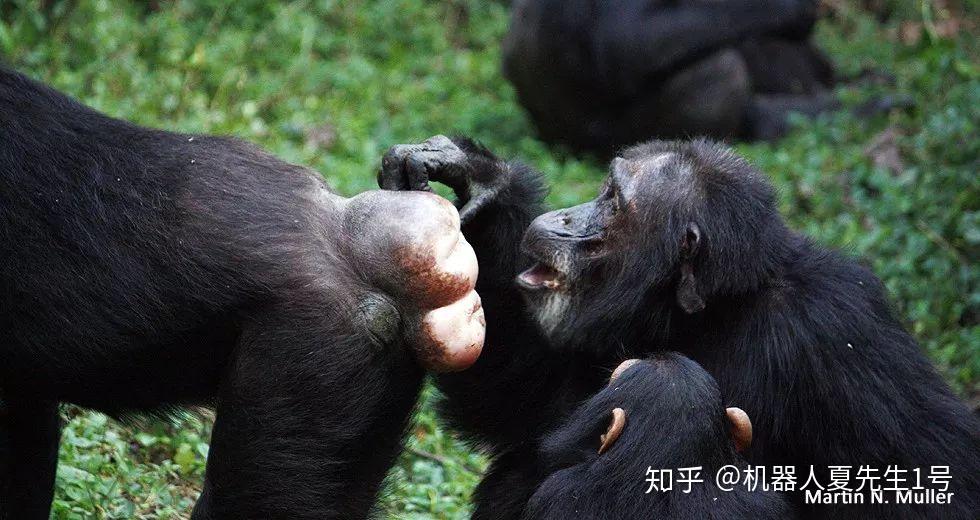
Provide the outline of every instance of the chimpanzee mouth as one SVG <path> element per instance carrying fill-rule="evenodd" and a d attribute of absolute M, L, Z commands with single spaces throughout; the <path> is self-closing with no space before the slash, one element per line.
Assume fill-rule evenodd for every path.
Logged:
<path fill-rule="evenodd" d="M 542 262 L 536 262 L 533 266 L 520 274 L 517 278 L 518 284 L 523 288 L 529 290 L 556 290 L 560 288 L 564 281 L 564 277 L 562 273 L 550 266 Z"/>

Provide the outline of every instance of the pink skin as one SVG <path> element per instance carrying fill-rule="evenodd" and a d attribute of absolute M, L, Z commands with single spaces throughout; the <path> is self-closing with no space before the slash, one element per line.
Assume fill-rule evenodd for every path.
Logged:
<path fill-rule="evenodd" d="M 610 384 L 612 383 L 626 371 L 626 370 L 640 362 L 640 359 L 627 359 L 620 364 L 612 373 L 610 377 Z"/>
<path fill-rule="evenodd" d="M 430 311 L 422 317 L 422 328 L 432 340 L 434 345 L 442 349 L 441 365 L 445 371 L 462 370 L 472 365 L 479 357 L 485 337 L 485 318 L 480 298 L 476 291 L 470 291 L 465 297 L 452 304 Z M 435 371 L 441 367 L 429 367 Z"/>
<path fill-rule="evenodd" d="M 457 210 L 451 203 L 436 195 L 424 192 L 369 191 L 342 201 L 345 231 L 349 236 L 354 267 L 366 275 L 371 283 L 393 298 L 400 308 L 405 325 L 406 341 L 415 351 L 417 359 L 426 369 L 437 372 L 461 371 L 473 364 L 480 355 L 485 335 L 485 319 L 480 299 L 475 289 L 479 266 L 474 251 L 462 235 Z"/>

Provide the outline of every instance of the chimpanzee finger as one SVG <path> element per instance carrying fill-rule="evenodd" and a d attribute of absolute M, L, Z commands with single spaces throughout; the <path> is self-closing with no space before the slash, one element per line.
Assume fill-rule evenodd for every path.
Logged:
<path fill-rule="evenodd" d="M 418 191 L 432 191 L 429 185 L 429 172 L 433 164 L 433 159 L 428 152 L 416 152 L 408 155 L 405 161 L 405 180 L 408 189 Z"/>
<path fill-rule="evenodd" d="M 390 190 L 405 190 L 409 189 L 405 173 L 404 159 L 409 155 L 406 145 L 395 145 L 388 150 L 383 157 L 381 165 L 378 174 L 378 184 L 381 189 Z"/>
<path fill-rule="evenodd" d="M 458 194 L 465 194 L 467 189 L 467 181 L 465 171 L 465 165 L 467 161 L 467 155 L 451 139 L 442 135 L 436 135 L 423 142 L 421 146 L 427 155 L 431 157 L 429 172 L 429 180 L 439 182 L 450 187 Z"/>

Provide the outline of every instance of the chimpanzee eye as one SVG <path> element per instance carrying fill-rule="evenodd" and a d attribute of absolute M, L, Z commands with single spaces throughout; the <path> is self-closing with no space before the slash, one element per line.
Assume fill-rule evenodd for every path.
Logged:
<path fill-rule="evenodd" d="M 612 202 L 612 206 L 614 214 L 620 212 L 621 198 L 617 190 L 614 187 L 611 191 L 610 196 Z"/>
<path fill-rule="evenodd" d="M 600 187 L 598 195 L 599 198 L 607 198 L 613 189 L 611 182 L 607 179 Z"/>
<path fill-rule="evenodd" d="M 618 198 L 618 189 L 616 185 L 612 183 L 608 183 L 605 187 L 602 196 L 605 199 L 614 199 Z"/>

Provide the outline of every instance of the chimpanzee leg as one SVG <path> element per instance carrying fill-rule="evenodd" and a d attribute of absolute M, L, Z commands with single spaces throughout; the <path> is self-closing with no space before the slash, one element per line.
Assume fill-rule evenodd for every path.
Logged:
<path fill-rule="evenodd" d="M 276 312 L 254 322 L 243 334 L 219 392 L 216 421 L 211 442 L 204 492 L 193 513 L 194 519 L 365 518 L 370 511 L 382 480 L 399 451 L 401 439 L 423 379 L 423 373 L 402 345 L 376 345 L 353 331 L 357 328 L 331 322 L 330 312 L 313 307 L 300 312 Z"/>
<path fill-rule="evenodd" d="M 746 113 L 745 121 L 748 136 L 754 139 L 771 140 L 779 138 L 789 131 L 789 114 L 796 113 L 811 117 L 815 116 L 822 112 L 837 108 L 840 104 L 830 91 L 809 95 L 755 95 Z"/>
<path fill-rule="evenodd" d="M 0 457 L 0 520 L 48 520 L 53 493 L 61 426 L 57 402 L 40 402 L 9 397 L 6 402 L 6 418 L 0 421 L 0 428 L 6 438 L 0 442 L 0 450 L 5 450 L 5 454 Z"/>
<path fill-rule="evenodd" d="M 740 54 L 735 49 L 724 49 L 702 59 L 676 72 L 661 88 L 647 96 L 640 98 L 623 112 L 619 126 L 629 130 L 631 135 L 621 137 L 620 144 L 630 144 L 638 139 L 653 137 L 689 137 L 705 135 L 719 138 L 734 137 L 740 133 L 744 112 L 751 99 L 752 87 L 750 77 Z"/>
<path fill-rule="evenodd" d="M 832 64 L 820 51 L 805 40 L 798 41 L 773 38 L 763 38 L 744 41 L 738 48 L 747 68 L 755 94 L 746 113 L 745 124 L 746 137 L 767 140 L 779 138 L 789 130 L 788 115 L 794 112 L 813 117 L 821 112 L 837 108 L 838 104 L 831 90 L 834 80 L 834 72 Z"/>
<path fill-rule="evenodd" d="M 807 41 L 799 41 L 770 38 L 758 38 L 745 41 L 738 46 L 738 50 L 744 60 L 753 84 L 754 92 L 761 94 L 792 94 L 796 95 L 813 94 L 825 91 L 833 86 L 835 74 L 832 63 L 822 52 Z"/>

